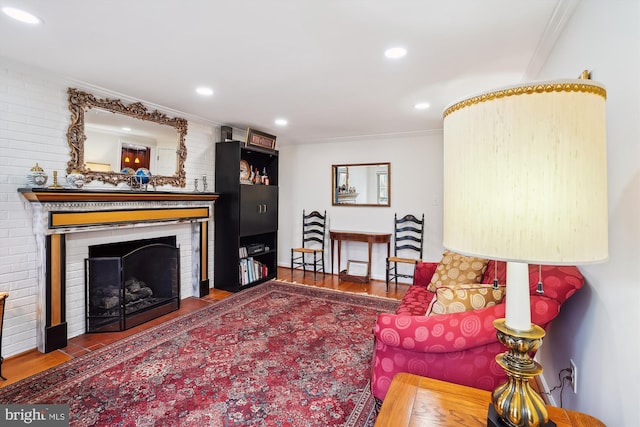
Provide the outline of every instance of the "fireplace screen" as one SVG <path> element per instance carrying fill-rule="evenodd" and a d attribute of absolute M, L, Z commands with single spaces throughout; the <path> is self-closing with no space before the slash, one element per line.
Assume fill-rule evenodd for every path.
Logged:
<path fill-rule="evenodd" d="M 108 332 L 125 330 L 178 309 L 180 304 L 179 285 L 179 248 L 165 243 L 144 244 L 144 245 L 121 256 L 91 256 L 85 260 L 87 311 L 87 332 Z M 113 247 L 104 253 L 114 253 Z M 125 247 L 130 248 L 132 242 L 127 242 Z"/>

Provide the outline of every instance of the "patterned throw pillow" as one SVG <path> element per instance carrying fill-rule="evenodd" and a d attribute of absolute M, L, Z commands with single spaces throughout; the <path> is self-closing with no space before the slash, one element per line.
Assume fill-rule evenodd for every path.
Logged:
<path fill-rule="evenodd" d="M 492 285 L 474 284 L 461 284 L 454 286 L 449 286 L 439 287 L 427 313 L 429 315 L 455 313 L 474 310 L 495 305 L 501 302 L 505 293 L 505 287 L 501 286 L 496 290 L 492 289 Z"/>
<path fill-rule="evenodd" d="M 454 286 L 458 284 L 480 283 L 487 265 L 488 259 L 462 255 L 446 250 L 432 277 L 431 281 L 428 287 L 430 291 L 435 293 L 437 288 L 444 286 Z"/>

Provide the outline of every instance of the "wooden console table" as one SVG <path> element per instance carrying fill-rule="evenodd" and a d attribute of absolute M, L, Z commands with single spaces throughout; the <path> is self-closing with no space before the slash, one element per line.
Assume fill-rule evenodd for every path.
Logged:
<path fill-rule="evenodd" d="M 334 244 L 337 239 L 338 243 L 338 269 L 340 269 L 341 261 L 341 242 L 345 241 L 364 242 L 368 243 L 368 258 L 366 280 L 368 282 L 370 278 L 371 271 L 372 245 L 375 243 L 386 243 L 387 249 L 387 257 L 389 257 L 390 251 L 391 234 L 389 233 L 366 232 L 346 231 L 342 231 L 330 230 L 331 250 L 331 272 L 333 275 L 334 267 L 333 257 L 334 249 Z"/>
<path fill-rule="evenodd" d="M 469 387 L 450 383 L 406 373 L 399 373 L 394 377 L 376 420 L 375 427 L 428 426 L 432 427 L 457 426 L 486 426 L 488 406 L 491 401 L 491 395 L 489 391 Z M 549 418 L 559 427 L 604 427 L 605 425 L 595 418 L 585 414 L 556 407 L 548 406 Z"/>

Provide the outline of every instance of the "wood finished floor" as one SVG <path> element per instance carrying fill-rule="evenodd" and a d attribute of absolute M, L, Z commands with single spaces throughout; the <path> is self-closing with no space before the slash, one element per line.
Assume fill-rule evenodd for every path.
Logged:
<path fill-rule="evenodd" d="M 13 356 L 5 358 L 1 366 L 2 374 L 8 381 L 0 381 L 0 388 L 65 362 L 73 358 L 105 346 L 111 343 L 168 320 L 190 312 L 231 295 L 231 293 L 211 288 L 209 295 L 201 298 L 192 297 L 181 300 L 180 309 L 139 326 L 122 332 L 85 334 L 70 339 L 66 348 L 44 354 L 35 349 Z M 400 299 L 404 296 L 408 288 L 407 284 L 391 285 L 387 293 L 385 281 L 372 280 L 368 283 L 357 283 L 338 280 L 338 276 L 329 274 L 323 275 L 318 273 L 316 282 L 313 278 L 313 272 L 304 274 L 300 269 L 292 272 L 289 268 L 279 267 L 277 278 L 281 280 L 349 292 L 364 293 L 371 295 Z"/>

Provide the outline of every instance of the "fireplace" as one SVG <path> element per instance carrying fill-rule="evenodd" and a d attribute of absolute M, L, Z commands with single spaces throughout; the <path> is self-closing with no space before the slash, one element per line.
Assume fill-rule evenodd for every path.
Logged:
<path fill-rule="evenodd" d="M 211 244 L 209 228 L 212 219 L 213 205 L 219 196 L 214 193 L 169 191 L 140 191 L 117 189 L 86 189 L 22 188 L 17 190 L 29 203 L 37 249 L 36 344 L 40 352 L 47 353 L 67 346 L 68 339 L 87 332 L 87 315 L 85 259 L 89 257 L 88 246 L 130 240 L 175 235 L 177 244 L 181 248 L 180 275 L 180 297 L 201 297 L 209 294 L 209 265 L 213 263 L 208 249 Z"/>
<path fill-rule="evenodd" d="M 180 305 L 180 257 L 175 235 L 160 238 L 131 241 L 99 245 L 89 247 L 89 256 L 85 261 L 86 307 L 86 332 L 104 332 L 123 331 L 178 309 Z"/>

